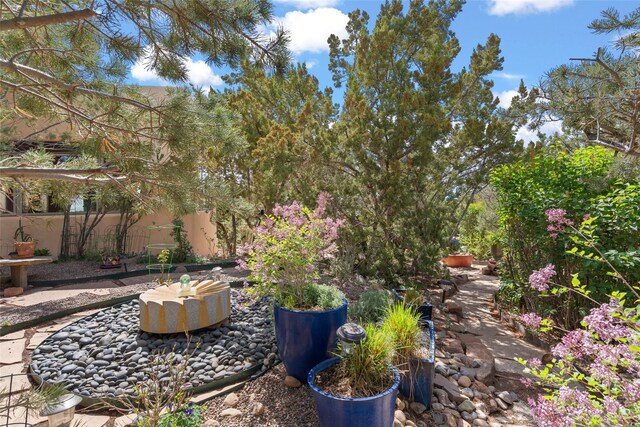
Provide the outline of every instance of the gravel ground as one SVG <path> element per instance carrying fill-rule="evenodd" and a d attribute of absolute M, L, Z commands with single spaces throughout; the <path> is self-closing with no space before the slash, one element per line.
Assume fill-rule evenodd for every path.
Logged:
<path fill-rule="evenodd" d="M 280 427 L 299 426 L 312 427 L 319 426 L 319 423 L 309 385 L 304 385 L 298 388 L 289 388 L 284 386 L 283 382 L 286 375 L 284 367 L 281 363 L 259 378 L 249 383 L 242 389 L 235 392 L 239 399 L 235 408 L 242 412 L 242 416 L 231 418 L 222 418 L 217 415 L 224 409 L 224 396 L 212 400 L 206 403 L 207 408 L 206 420 L 217 420 L 223 427 Z M 257 401 L 264 406 L 264 413 L 260 416 L 253 415 L 254 406 Z"/>

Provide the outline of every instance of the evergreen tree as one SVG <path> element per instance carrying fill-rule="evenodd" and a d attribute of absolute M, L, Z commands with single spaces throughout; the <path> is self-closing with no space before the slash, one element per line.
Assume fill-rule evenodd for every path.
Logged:
<path fill-rule="evenodd" d="M 501 67 L 499 38 L 492 34 L 484 45 L 478 45 L 471 56 L 469 67 L 455 74 L 450 66 L 460 50 L 458 40 L 449 27 L 463 5 L 460 1 L 440 1 L 425 3 L 413 0 L 405 13 L 401 1 L 387 1 L 382 6 L 373 30 L 369 30 L 367 12 L 354 11 L 350 15 L 347 39 L 341 41 L 335 36 L 330 37 L 330 66 L 336 86 L 347 85 L 343 110 L 334 128 L 337 134 L 342 184 L 340 198 L 354 231 L 353 241 L 361 251 L 361 265 L 366 271 L 392 278 L 401 275 L 433 272 L 438 263 L 460 201 L 470 200 L 477 189 L 485 185 L 489 169 L 519 150 L 514 137 L 513 123 L 498 116 L 497 103 L 491 92 L 492 83 L 487 76 Z"/>

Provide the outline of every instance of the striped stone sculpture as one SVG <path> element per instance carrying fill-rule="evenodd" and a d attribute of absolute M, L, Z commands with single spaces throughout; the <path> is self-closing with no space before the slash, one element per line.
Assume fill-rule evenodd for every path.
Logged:
<path fill-rule="evenodd" d="M 230 315 L 230 288 L 228 284 L 219 281 L 205 280 L 200 282 L 196 281 L 190 281 L 191 289 L 190 296 L 184 297 L 177 296 L 181 293 L 181 283 L 174 283 L 168 286 L 162 286 L 145 292 L 139 296 L 140 316 L 140 329 L 147 332 L 160 334 L 177 333 L 195 330 L 226 321 Z"/>

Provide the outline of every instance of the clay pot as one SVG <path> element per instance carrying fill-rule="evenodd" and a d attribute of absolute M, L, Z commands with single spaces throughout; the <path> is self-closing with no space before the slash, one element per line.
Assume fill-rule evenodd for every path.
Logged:
<path fill-rule="evenodd" d="M 450 255 L 444 258 L 443 257 L 443 262 L 449 267 L 471 267 L 473 260 L 473 256 L 470 254 L 463 254 L 459 255 Z"/>
<path fill-rule="evenodd" d="M 33 257 L 35 252 L 36 242 L 34 241 L 27 242 L 14 242 L 15 247 L 17 254 L 17 258 L 26 258 Z"/>

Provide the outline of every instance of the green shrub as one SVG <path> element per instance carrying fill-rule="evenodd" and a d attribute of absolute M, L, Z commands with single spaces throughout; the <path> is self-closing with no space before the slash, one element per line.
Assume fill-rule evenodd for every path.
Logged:
<path fill-rule="evenodd" d="M 329 285 L 317 284 L 311 284 L 303 288 L 303 299 L 305 307 L 316 307 L 325 310 L 333 309 L 341 306 L 344 302 L 344 294 L 338 289 Z"/>
<path fill-rule="evenodd" d="M 166 413 L 162 415 L 158 423 L 158 427 L 200 427 L 204 421 L 204 412 L 207 407 L 189 403 L 189 404 L 172 412 Z"/>
<path fill-rule="evenodd" d="M 359 300 L 354 304 L 349 306 L 349 316 L 357 322 L 362 324 L 369 323 L 377 323 L 384 315 L 385 311 L 389 305 L 391 300 L 387 292 L 382 290 L 369 290 L 361 294 Z"/>
<path fill-rule="evenodd" d="M 34 255 L 37 256 L 49 256 L 50 254 L 50 250 L 46 248 L 36 248 L 34 252 Z"/>

